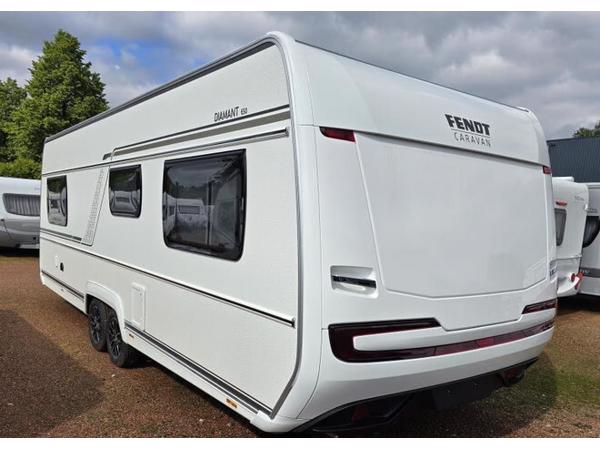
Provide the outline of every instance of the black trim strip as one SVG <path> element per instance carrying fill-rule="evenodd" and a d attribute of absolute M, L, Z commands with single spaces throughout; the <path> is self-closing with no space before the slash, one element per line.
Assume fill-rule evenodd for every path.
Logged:
<path fill-rule="evenodd" d="M 288 319 L 272 313 L 226 298 L 210 293 L 189 285 L 172 280 L 118 261 L 113 259 L 96 254 L 89 251 L 49 239 L 42 237 L 39 239 L 48 241 L 89 255 L 115 264 L 162 281 L 164 281 L 181 288 L 191 291 L 220 302 L 254 313 L 258 315 L 295 328 L 295 318 Z"/>
<path fill-rule="evenodd" d="M 103 161 L 113 156 L 118 156 L 140 151 L 157 146 L 162 146 L 171 144 L 173 139 L 168 139 L 182 136 L 191 133 L 206 130 L 206 132 L 200 135 L 186 136 L 186 140 L 222 134 L 237 130 L 261 125 L 283 120 L 289 119 L 290 115 L 289 111 L 285 114 L 281 114 L 265 117 L 263 123 L 257 124 L 256 120 L 252 120 L 247 123 L 239 124 L 235 126 L 220 127 L 224 125 L 262 115 L 264 115 L 289 108 L 289 104 L 280 106 L 245 115 L 240 117 L 181 131 L 156 137 L 115 148 L 113 152 L 103 155 Z M 213 130 L 213 134 L 208 132 Z M 153 145 L 143 145 L 145 144 L 155 144 Z"/>
<path fill-rule="evenodd" d="M 241 145 L 247 143 L 289 136 L 288 128 L 261 133 L 243 137 L 206 144 L 187 147 L 159 153 L 156 153 L 113 161 L 108 161 L 72 168 L 42 173 L 42 177 L 58 174 L 66 173 L 101 167 L 106 167 L 118 164 L 135 162 L 172 156 L 173 155 L 183 154 L 196 151 L 217 149 L 223 147 L 233 145 Z"/>
<path fill-rule="evenodd" d="M 60 280 L 55 277 L 47 272 L 41 269 L 41 273 L 66 289 L 81 300 L 83 301 L 85 297 L 84 294 Z"/>
<path fill-rule="evenodd" d="M 90 118 L 68 128 L 60 132 L 46 138 L 44 142 L 47 143 L 58 138 L 103 119 L 130 108 L 147 100 L 208 74 L 246 58 L 276 44 L 272 42 L 265 42 L 262 38 L 261 40 L 231 54 L 217 60 L 150 91 L 120 105 Z"/>
<path fill-rule="evenodd" d="M 150 335 L 138 329 L 128 321 L 125 321 L 125 329 L 134 333 L 191 371 L 222 391 L 227 395 L 233 397 L 239 402 L 255 413 L 260 410 L 270 415 L 271 409 L 262 403 L 226 381 L 207 369 L 199 365 L 184 355 L 178 352 L 164 343 Z"/>
<path fill-rule="evenodd" d="M 376 288 L 376 281 L 367 279 L 357 278 L 342 276 L 332 275 L 331 277 L 333 282 L 345 283 L 370 288 Z"/>
<path fill-rule="evenodd" d="M 580 270 L 584 275 L 585 277 L 592 278 L 600 278 L 600 269 L 598 268 L 583 268 L 584 267 L 580 268 Z"/>
<path fill-rule="evenodd" d="M 40 228 L 40 232 L 42 232 L 69 240 L 80 243 L 82 239 L 83 238 L 79 237 L 65 233 L 63 233 L 56 231 L 44 228 Z"/>

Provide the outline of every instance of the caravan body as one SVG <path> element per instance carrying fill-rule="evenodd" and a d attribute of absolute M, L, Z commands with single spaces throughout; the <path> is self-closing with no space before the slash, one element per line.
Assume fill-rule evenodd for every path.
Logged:
<path fill-rule="evenodd" d="M 581 271 L 584 277 L 579 291 L 584 294 L 593 295 L 600 295 L 600 241 L 597 237 L 600 230 L 600 183 L 586 183 L 589 191 L 589 203 L 583 240 L 583 247 L 581 265 Z"/>
<path fill-rule="evenodd" d="M 10 247 L 37 248 L 39 244 L 40 204 L 40 181 L 36 180 L 5 177 L 0 177 L 0 247 Z"/>
<path fill-rule="evenodd" d="M 43 283 L 93 318 L 89 305 L 106 304 L 113 318 L 108 340 L 139 350 L 223 402 L 265 431 L 288 431 L 319 422 L 329 429 L 387 420 L 401 408 L 409 391 L 431 395 L 437 406 L 453 404 L 466 391 L 470 400 L 519 379 L 525 367 L 537 358 L 552 335 L 556 292 L 554 221 L 548 155 L 542 129 L 532 113 L 431 84 L 300 43 L 276 32 L 210 65 L 47 140 L 43 160 L 43 199 L 64 194 L 69 208 L 42 211 L 41 276 Z M 116 191 L 135 193 L 122 209 L 110 200 Z M 368 400 L 371 412 L 356 419 L 351 409 Z M 93 340 L 101 327 L 90 319 Z"/>
<path fill-rule="evenodd" d="M 552 179 L 554 199 L 554 206 L 556 225 L 557 257 L 557 266 L 558 278 L 557 293 L 558 297 L 569 296 L 577 294 L 583 276 L 580 272 L 580 266 L 585 225 L 587 216 L 588 198 L 588 189 L 585 184 L 577 183 L 570 177 L 560 178 L 556 177 Z"/>

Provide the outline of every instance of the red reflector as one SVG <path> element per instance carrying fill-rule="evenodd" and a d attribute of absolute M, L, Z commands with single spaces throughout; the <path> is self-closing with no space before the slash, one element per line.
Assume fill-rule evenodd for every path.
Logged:
<path fill-rule="evenodd" d="M 554 321 L 550 320 L 539 325 L 517 331 L 464 342 L 427 347 L 408 349 L 367 351 L 355 350 L 352 339 L 356 336 L 434 327 L 440 325 L 433 319 L 426 319 L 422 321 L 408 321 L 393 325 L 377 324 L 371 329 L 367 324 L 351 325 L 333 325 L 329 327 L 329 334 L 331 347 L 334 354 L 338 359 L 348 362 L 369 362 L 412 359 L 445 355 L 485 348 L 518 340 L 538 334 L 550 329 L 554 326 Z"/>
<path fill-rule="evenodd" d="M 543 166 L 543 173 L 549 175 L 553 174 L 552 173 L 552 171 L 551 167 L 545 166 Z"/>
<path fill-rule="evenodd" d="M 556 205 L 561 206 L 567 206 L 567 202 L 563 201 L 556 201 L 556 203 L 555 201 Z"/>
<path fill-rule="evenodd" d="M 552 299 L 550 300 L 549 300 L 533 304 L 527 305 L 522 312 L 523 314 L 537 312 L 549 309 L 552 309 L 557 307 L 557 299 Z"/>
<path fill-rule="evenodd" d="M 333 128 L 320 127 L 321 133 L 325 136 L 330 138 L 344 140 L 348 141 L 355 142 L 354 132 L 350 130 L 339 129 Z"/>

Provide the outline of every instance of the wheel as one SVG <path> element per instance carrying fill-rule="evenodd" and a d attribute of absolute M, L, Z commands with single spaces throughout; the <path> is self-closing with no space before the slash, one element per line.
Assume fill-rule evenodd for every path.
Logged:
<path fill-rule="evenodd" d="M 105 351 L 107 346 L 107 309 L 104 303 L 103 303 L 95 299 L 91 301 L 88 311 L 88 320 L 90 341 L 93 347 L 98 351 Z"/>
<path fill-rule="evenodd" d="M 138 351 L 123 341 L 119 323 L 117 315 L 115 311 L 109 308 L 107 316 L 107 349 L 111 362 L 117 366 L 122 368 L 126 367 L 130 367 L 136 364 L 139 360 L 140 355 Z"/>

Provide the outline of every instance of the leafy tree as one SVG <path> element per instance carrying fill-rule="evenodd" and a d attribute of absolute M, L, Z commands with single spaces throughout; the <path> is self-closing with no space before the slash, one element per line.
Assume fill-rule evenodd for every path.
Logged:
<path fill-rule="evenodd" d="M 580 128 L 574 133 L 573 137 L 600 137 L 600 121 L 598 121 L 592 129 L 584 128 L 585 127 Z"/>
<path fill-rule="evenodd" d="M 18 158 L 13 161 L 7 162 L 0 162 L 0 176 L 10 177 L 39 179 L 41 176 L 41 163 L 25 158 Z"/>
<path fill-rule="evenodd" d="M 15 155 L 10 146 L 8 140 L 8 130 L 11 119 L 13 113 L 26 97 L 26 92 L 24 88 L 18 86 L 17 82 L 13 79 L 7 77 L 6 81 L 0 81 L 0 162 L 8 161 L 13 159 Z"/>
<path fill-rule="evenodd" d="M 106 110 L 108 106 L 104 92 L 104 87 L 99 74 L 91 70 L 91 63 L 84 61 L 86 51 L 81 49 L 78 39 L 64 30 L 59 30 L 52 40 L 44 43 L 42 55 L 32 63 L 31 78 L 25 86 L 28 96 L 12 114 L 12 122 L 9 128 L 9 137 L 18 157 L 40 161 L 45 138 Z"/>

